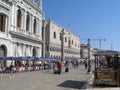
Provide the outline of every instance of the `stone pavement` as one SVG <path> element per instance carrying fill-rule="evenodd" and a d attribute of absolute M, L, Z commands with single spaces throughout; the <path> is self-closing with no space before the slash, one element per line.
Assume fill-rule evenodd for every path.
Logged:
<path fill-rule="evenodd" d="M 64 72 L 64 67 L 61 74 L 60 75 L 56 74 L 53 74 L 52 69 L 51 71 L 43 70 L 30 72 L 18 73 L 15 74 L 15 78 L 11 79 L 9 79 L 9 74 L 4 74 L 3 76 L 3 80 L 0 80 L 0 90 L 82 90 L 82 88 L 91 76 L 91 74 L 87 74 L 87 69 L 86 71 L 83 65 L 79 66 L 79 68 L 76 68 L 70 67 L 70 71 L 67 73 Z"/>

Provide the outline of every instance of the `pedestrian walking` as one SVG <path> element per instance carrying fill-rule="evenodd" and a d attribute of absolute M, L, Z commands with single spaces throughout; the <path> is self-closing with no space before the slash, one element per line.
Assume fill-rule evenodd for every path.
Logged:
<path fill-rule="evenodd" d="M 49 60 L 47 63 L 47 70 L 49 71 L 51 68 L 51 62 Z"/>
<path fill-rule="evenodd" d="M 73 60 L 73 66 L 75 69 L 76 65 L 76 60 Z"/>
<path fill-rule="evenodd" d="M 84 61 L 85 69 L 87 69 L 88 63 L 87 64 L 87 59 Z"/>
<path fill-rule="evenodd" d="M 57 64 L 56 62 L 58 70 L 58 74 L 61 74 L 62 66 L 61 62 L 59 61 L 57 61 Z"/>
<path fill-rule="evenodd" d="M 0 63 L 0 80 L 2 80 L 3 74 L 3 68 L 1 62 Z"/>
<path fill-rule="evenodd" d="M 9 68 L 10 68 L 10 78 L 9 76 L 10 80 L 12 78 L 14 78 L 14 66 L 12 61 Z"/>
<path fill-rule="evenodd" d="M 69 63 L 70 62 L 66 61 L 65 66 L 65 72 L 69 72 Z"/>
<path fill-rule="evenodd" d="M 54 74 L 58 74 L 57 66 L 56 63 L 53 63 L 53 72 Z"/>
<path fill-rule="evenodd" d="M 76 66 L 78 69 L 79 64 L 78 60 L 76 60 Z"/>

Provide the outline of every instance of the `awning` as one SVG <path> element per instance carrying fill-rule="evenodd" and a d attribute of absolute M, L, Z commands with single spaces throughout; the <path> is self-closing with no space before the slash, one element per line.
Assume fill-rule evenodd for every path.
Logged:
<path fill-rule="evenodd" d="M 44 58 L 42 57 L 34 57 L 35 60 L 44 60 Z"/>
<path fill-rule="evenodd" d="M 53 61 L 58 61 L 58 59 L 56 58 L 44 58 L 44 60 Z"/>
<path fill-rule="evenodd" d="M 14 60 L 31 60 L 35 58 L 31 56 L 17 56 L 19 57 L 14 57 Z"/>
<path fill-rule="evenodd" d="M 5 57 L 3 55 L 1 58 L 0 56 L 0 60 L 5 60 Z"/>
<path fill-rule="evenodd" d="M 14 57 L 12 56 L 6 57 L 2 56 L 4 57 L 0 57 L 0 60 L 14 60 Z"/>

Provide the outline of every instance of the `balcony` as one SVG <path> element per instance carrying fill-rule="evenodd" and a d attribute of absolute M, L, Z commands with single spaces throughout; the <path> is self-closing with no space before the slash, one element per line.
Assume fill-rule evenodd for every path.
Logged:
<path fill-rule="evenodd" d="M 22 39 L 29 41 L 41 43 L 43 42 L 42 39 L 43 38 L 39 35 L 36 35 L 32 33 L 21 29 L 17 29 L 16 31 L 12 31 L 8 32 L 10 33 L 12 37 Z"/>

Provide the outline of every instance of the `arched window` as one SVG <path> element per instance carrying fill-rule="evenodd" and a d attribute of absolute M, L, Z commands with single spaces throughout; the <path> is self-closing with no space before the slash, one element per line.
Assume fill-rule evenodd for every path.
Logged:
<path fill-rule="evenodd" d="M 36 53 L 36 48 L 34 46 L 32 53 L 34 58 L 36 56 L 37 52 Z M 35 65 L 35 60 L 33 60 L 33 65 Z"/>
<path fill-rule="evenodd" d="M 0 56 L 7 56 L 7 47 L 5 45 L 1 45 L 0 50 Z"/>
<path fill-rule="evenodd" d="M 67 38 L 65 36 L 65 42 L 67 42 Z"/>
<path fill-rule="evenodd" d="M 33 33 L 36 34 L 36 19 L 34 19 L 34 21 L 33 25 L 34 23 L 33 28 Z"/>
<path fill-rule="evenodd" d="M 5 25 L 6 21 L 5 23 L 6 19 L 6 16 L 4 14 L 0 14 L 0 30 L 1 32 L 5 32 Z"/>
<path fill-rule="evenodd" d="M 29 14 L 27 14 L 26 23 L 26 31 L 29 31 L 30 19 Z"/>
<path fill-rule="evenodd" d="M 33 56 L 36 56 L 36 50 L 37 49 L 33 48 Z"/>
<path fill-rule="evenodd" d="M 20 8 L 17 13 L 17 27 L 19 27 L 20 29 L 21 25 L 22 15 Z"/>
<path fill-rule="evenodd" d="M 7 56 L 7 47 L 5 45 L 1 45 L 0 48 L 0 56 Z M 7 65 L 7 61 L 5 60 L 3 60 L 2 63 L 5 67 Z"/>
<path fill-rule="evenodd" d="M 54 35 L 54 39 L 56 39 L 56 33 L 55 31 L 53 37 Z"/>
<path fill-rule="evenodd" d="M 72 41 L 72 46 L 73 44 L 73 39 Z"/>
<path fill-rule="evenodd" d="M 68 45 L 72 44 L 71 43 L 69 39 Z"/>

